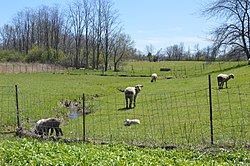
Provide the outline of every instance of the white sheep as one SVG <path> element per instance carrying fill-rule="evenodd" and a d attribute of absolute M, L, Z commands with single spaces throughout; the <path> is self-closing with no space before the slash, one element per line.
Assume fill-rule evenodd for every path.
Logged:
<path fill-rule="evenodd" d="M 123 125 L 128 126 L 133 125 L 140 124 L 140 120 L 136 119 L 131 119 L 133 120 L 126 119 L 124 122 L 126 123 Z"/>
<path fill-rule="evenodd" d="M 155 74 L 154 72 L 151 76 L 151 82 L 155 81 L 156 83 L 157 76 L 156 72 Z"/>
<path fill-rule="evenodd" d="M 141 85 L 137 85 L 134 87 L 128 87 L 124 90 L 126 102 L 126 108 L 131 108 L 132 108 L 132 102 L 134 102 L 134 108 L 136 105 L 136 98 L 138 94 L 141 90 L 143 86 Z M 130 100 L 129 105 L 129 107 L 128 106 L 128 100 Z"/>
<path fill-rule="evenodd" d="M 226 75 L 228 74 L 219 74 L 217 77 L 218 85 L 219 89 L 222 89 L 225 81 L 226 85 L 226 88 L 228 88 L 227 85 L 227 81 L 231 79 L 232 78 L 234 78 L 234 75 L 232 74 Z"/>
<path fill-rule="evenodd" d="M 51 135 L 52 135 L 54 131 L 54 128 L 56 132 L 56 136 L 59 136 L 59 134 L 63 135 L 62 131 L 63 130 L 59 127 L 61 123 L 60 119 L 54 118 L 49 118 L 47 119 L 41 119 L 38 121 L 36 123 L 34 130 L 35 134 L 42 135 L 48 135 L 50 128 L 51 130 L 50 136 Z"/>

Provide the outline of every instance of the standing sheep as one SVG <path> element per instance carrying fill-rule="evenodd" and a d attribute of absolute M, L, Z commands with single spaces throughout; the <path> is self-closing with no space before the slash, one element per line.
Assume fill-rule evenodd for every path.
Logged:
<path fill-rule="evenodd" d="M 134 102 L 134 108 L 136 105 L 136 98 L 138 94 L 141 90 L 143 86 L 141 85 L 137 85 L 134 87 L 128 87 L 124 90 L 126 103 L 126 108 L 132 108 L 132 102 Z M 129 107 L 128 104 L 128 100 L 130 100 L 129 103 Z"/>
<path fill-rule="evenodd" d="M 60 126 L 60 119 L 54 118 L 49 118 L 47 119 L 40 119 L 40 120 L 36 122 L 35 129 L 34 127 L 35 134 L 42 135 L 48 135 L 49 131 L 50 128 L 51 130 L 50 136 L 51 135 L 52 135 L 54 131 L 54 128 L 56 132 L 56 136 L 59 136 L 59 134 L 63 135 L 62 130 L 59 126 Z"/>
<path fill-rule="evenodd" d="M 228 88 L 227 85 L 227 81 L 231 79 L 232 78 L 234 78 L 234 75 L 232 74 L 226 75 L 228 74 L 219 74 L 217 77 L 218 85 L 219 89 L 222 89 L 225 81 L 226 85 L 226 88 Z"/>
<path fill-rule="evenodd" d="M 151 82 L 155 81 L 156 83 L 157 76 L 156 72 L 155 74 L 154 72 L 151 76 Z"/>

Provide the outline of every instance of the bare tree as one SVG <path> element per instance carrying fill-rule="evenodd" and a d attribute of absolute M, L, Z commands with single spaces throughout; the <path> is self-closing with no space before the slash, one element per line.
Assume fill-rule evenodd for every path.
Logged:
<path fill-rule="evenodd" d="M 116 10 L 113 10 L 113 5 L 110 0 L 106 0 L 104 5 L 103 18 L 104 16 L 103 22 L 104 20 L 104 40 L 105 54 L 104 58 L 105 66 L 105 71 L 107 71 L 108 67 L 108 63 L 111 50 L 109 47 L 110 47 L 110 39 L 113 33 L 117 33 L 115 32 L 119 25 L 119 22 L 117 22 L 118 15 Z"/>
<path fill-rule="evenodd" d="M 127 55 L 131 54 L 132 52 L 133 46 L 134 48 L 134 43 L 128 35 L 120 33 L 117 33 L 115 37 L 114 36 L 112 53 L 114 66 L 114 71 L 118 71 L 119 64 L 120 64 L 123 58 Z"/>
<path fill-rule="evenodd" d="M 72 30 L 74 36 L 75 44 L 75 52 L 74 65 L 76 68 L 80 68 L 80 53 L 82 41 L 83 34 L 84 28 L 84 14 L 82 10 L 82 4 L 80 1 L 76 0 L 71 6 L 70 4 L 69 11 L 70 9 L 69 18 L 71 20 Z"/>
<path fill-rule="evenodd" d="M 184 55 L 184 47 L 183 43 L 180 43 L 180 45 L 175 44 L 175 45 L 167 47 L 166 49 L 165 47 L 165 53 L 168 57 L 168 60 L 181 60 L 181 59 Z"/>
<path fill-rule="evenodd" d="M 145 49 L 147 53 L 147 56 L 150 62 L 151 62 L 153 57 L 153 53 L 155 49 L 153 45 L 151 43 L 150 45 L 146 45 L 146 48 Z"/>
<path fill-rule="evenodd" d="M 92 12 L 91 14 L 92 5 L 90 0 L 83 0 L 84 17 L 84 23 L 85 27 L 84 25 L 85 31 L 85 50 L 84 48 L 85 65 L 84 63 L 85 68 L 89 68 L 89 46 L 90 34 L 91 18 L 92 16 L 93 18 Z"/>
<path fill-rule="evenodd" d="M 204 15 L 208 15 L 212 17 L 218 17 L 223 19 L 223 24 L 218 27 L 212 32 L 214 44 L 215 48 L 219 49 L 220 47 L 225 45 L 225 46 L 237 49 L 244 52 L 247 58 L 250 58 L 250 23 L 250 17 L 249 13 L 250 7 L 250 1 L 248 0 L 217 0 L 209 4 L 208 6 L 203 12 Z"/>
<path fill-rule="evenodd" d="M 98 69 L 102 63 L 107 71 L 109 61 L 113 60 L 113 55 L 115 55 L 115 63 L 118 64 L 121 60 L 121 58 L 133 52 L 130 45 L 128 37 L 124 34 L 119 34 L 121 29 L 118 19 L 117 11 L 113 9 L 113 4 L 111 0 L 76 0 L 67 6 L 68 12 L 61 12 L 58 6 L 51 7 L 45 6 L 41 6 L 35 10 L 26 8 L 24 11 L 18 12 L 11 25 L 6 25 L 0 28 L 0 45 L 1 49 L 16 50 L 25 53 L 25 59 L 30 62 L 40 61 L 41 62 L 58 62 L 58 59 L 62 60 L 62 64 L 79 68 L 83 64 L 85 68 L 89 68 L 89 63 L 92 62 L 92 69 Z M 115 54 L 114 48 L 118 49 Z M 117 42 L 121 44 L 118 48 Z"/>

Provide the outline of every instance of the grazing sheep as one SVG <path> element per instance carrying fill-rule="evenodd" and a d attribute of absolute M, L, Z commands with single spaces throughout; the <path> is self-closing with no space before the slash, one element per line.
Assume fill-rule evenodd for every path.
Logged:
<path fill-rule="evenodd" d="M 226 75 L 228 74 L 219 74 L 217 77 L 218 85 L 219 89 L 222 89 L 225 81 L 226 85 L 226 88 L 228 88 L 227 85 L 227 81 L 232 78 L 234 78 L 234 75 L 232 74 Z"/>
<path fill-rule="evenodd" d="M 134 108 L 136 105 L 136 98 L 138 94 L 141 90 L 143 86 L 141 85 L 137 85 L 134 87 L 128 87 L 124 90 L 126 102 L 126 108 L 131 108 L 132 108 L 132 102 L 134 102 Z M 128 100 L 130 100 L 129 105 L 129 107 L 128 106 Z"/>
<path fill-rule="evenodd" d="M 62 130 L 59 126 L 60 126 L 60 119 L 54 118 L 49 118 L 47 119 L 40 119 L 40 120 L 36 122 L 35 129 L 34 127 L 35 134 L 42 135 L 48 135 L 49 131 L 50 128 L 51 130 L 50 136 L 51 135 L 52 135 L 54 131 L 54 128 L 56 132 L 56 136 L 59 136 L 59 134 L 63 135 Z"/>
<path fill-rule="evenodd" d="M 157 76 L 156 72 L 155 74 L 154 72 L 151 76 L 151 82 L 155 81 L 156 83 Z"/>
<path fill-rule="evenodd" d="M 126 123 L 123 125 L 128 126 L 133 125 L 140 124 L 140 120 L 136 119 L 131 119 L 133 120 L 126 119 L 124 122 Z"/>

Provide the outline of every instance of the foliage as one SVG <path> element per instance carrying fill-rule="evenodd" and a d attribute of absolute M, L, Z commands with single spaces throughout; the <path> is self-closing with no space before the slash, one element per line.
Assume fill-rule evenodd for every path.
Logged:
<path fill-rule="evenodd" d="M 35 46 L 30 49 L 28 53 L 25 57 L 25 61 L 29 63 L 39 62 L 42 63 L 60 63 L 63 56 L 63 52 L 61 50 L 57 51 L 55 49 L 51 48 L 48 50 L 44 49 L 46 48 L 40 47 Z"/>
<path fill-rule="evenodd" d="M 98 145 L 79 143 L 74 143 L 66 144 L 61 142 L 41 141 L 35 139 L 19 138 L 0 139 L 0 161 L 1 165 L 75 165 L 244 165 L 250 163 L 249 157 L 250 153 L 249 149 L 240 147 L 232 149 L 233 148 L 219 148 L 215 147 L 207 148 L 190 148 L 180 147 L 176 149 L 171 149 L 167 150 L 159 148 L 142 148 L 124 144 Z"/>
<path fill-rule="evenodd" d="M 0 62 L 22 62 L 24 58 L 24 55 L 22 53 L 12 50 L 0 50 Z"/>
<path fill-rule="evenodd" d="M 25 59 L 25 61 L 29 63 L 36 62 L 43 62 L 42 57 L 43 53 L 44 55 L 45 49 L 43 48 L 37 47 L 33 47 L 29 52 Z"/>

